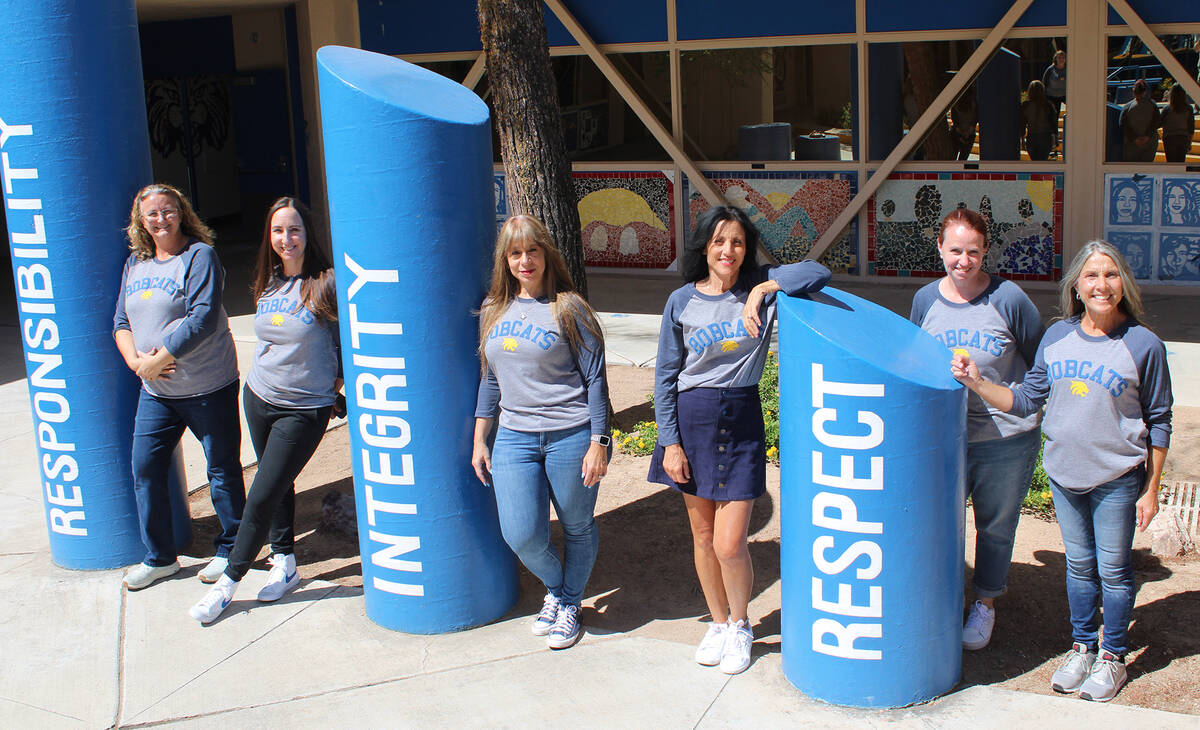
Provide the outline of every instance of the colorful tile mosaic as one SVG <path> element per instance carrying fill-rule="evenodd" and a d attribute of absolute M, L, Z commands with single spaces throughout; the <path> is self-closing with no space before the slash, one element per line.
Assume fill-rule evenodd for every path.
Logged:
<path fill-rule="evenodd" d="M 1016 173 L 895 173 L 884 182 L 867 206 L 868 273 L 884 276 L 940 276 L 945 274 L 935 245 L 942 218 L 956 207 L 977 209 L 988 222 L 990 245 L 986 263 L 989 270 L 1014 280 L 1056 280 L 1062 271 L 1062 174 Z"/>
<path fill-rule="evenodd" d="M 665 172 L 628 172 L 578 173 L 573 175 L 577 193 L 582 237 L 586 264 L 591 266 L 665 268 L 675 260 L 674 237 L 673 183 Z"/>
<path fill-rule="evenodd" d="M 734 204 L 744 209 L 759 229 L 764 244 L 783 264 L 802 260 L 820 236 L 847 205 L 856 191 L 857 176 L 852 173 L 788 172 L 722 172 L 705 173 L 706 177 Z M 841 273 L 858 273 L 856 224 L 852 224 L 844 235 L 827 250 L 820 260 L 833 271 Z M 688 208 L 685 235 L 696 215 L 710 206 L 697 190 L 692 190 L 684 177 L 684 194 Z"/>
<path fill-rule="evenodd" d="M 573 173 L 577 196 L 585 261 L 588 266 L 656 268 L 667 268 L 675 259 L 674 236 L 673 181 L 666 171 L 628 172 Z M 496 201 L 497 232 L 508 216 L 504 173 L 495 173 L 494 178 Z"/>
<path fill-rule="evenodd" d="M 1200 175 L 1174 175 L 1106 174 L 1105 224 L 1104 237 L 1121 251 L 1138 279 L 1153 282 L 1174 282 L 1192 284 L 1200 282 Z"/>

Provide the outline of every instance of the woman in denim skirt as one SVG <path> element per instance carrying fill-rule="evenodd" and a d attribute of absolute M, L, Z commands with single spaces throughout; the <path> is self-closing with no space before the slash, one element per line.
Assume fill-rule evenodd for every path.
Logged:
<path fill-rule="evenodd" d="M 1005 384 L 1020 382 L 1032 364 L 1044 329 L 1037 309 L 1017 285 L 986 272 L 982 265 L 988 254 L 987 223 L 979 213 L 960 207 L 944 217 L 938 239 L 938 248 L 947 276 L 923 287 L 915 294 L 909 319 L 954 352 L 969 355 L 989 380 Z M 1040 412 L 1018 417 L 990 407 L 978 396 L 970 393 L 967 403 L 967 434 L 966 493 L 972 500 L 976 532 L 974 583 L 975 598 L 964 625 L 962 642 L 965 649 L 980 650 L 989 644 L 995 622 L 995 599 L 1006 591 L 1014 541 L 1023 499 L 1027 495 L 1040 446 Z"/>
<path fill-rule="evenodd" d="M 670 486 L 683 494 L 692 533 L 695 565 L 712 621 L 694 656 L 697 662 L 735 675 L 749 667 L 753 637 L 747 613 L 754 572 L 746 540 L 754 500 L 765 492 L 764 426 L 758 388 L 776 315 L 774 293 L 782 291 L 790 295 L 820 290 L 829 280 L 830 271 L 814 261 L 764 268 L 754 262 L 760 235 L 744 211 L 731 205 L 708 208 L 697 217 L 683 255 L 682 274 L 687 283 L 669 296 L 662 320 L 656 368 L 655 409 L 659 435 L 647 480 Z"/>
<path fill-rule="evenodd" d="M 1022 383 L 1006 386 L 981 378 L 978 365 L 968 355 L 955 354 L 951 366 L 954 376 L 996 409 L 1026 415 L 1045 405 L 1044 430 L 1046 438 L 1043 462 L 1051 487 L 1066 554 L 1066 586 L 1074 642 L 1050 680 L 1053 691 L 1078 694 L 1083 699 L 1108 702 L 1128 680 L 1123 658 L 1129 650 L 1128 633 L 1136 591 L 1131 549 L 1135 528 L 1144 530 L 1157 512 L 1159 482 L 1170 439 L 1172 395 L 1165 347 L 1160 339 L 1136 320 L 1143 310 L 1141 296 L 1127 263 L 1116 248 L 1104 241 L 1086 242 L 1061 280 L 1060 305 L 1065 318 L 1050 326 L 1037 350 L 1035 362 Z"/>
<path fill-rule="evenodd" d="M 480 311 L 480 351 L 482 370 L 476 409 L 472 465 L 481 481 L 494 486 L 501 529 L 507 545 L 547 589 L 542 608 L 532 623 L 532 634 L 545 637 L 551 649 L 570 648 L 580 637 L 580 606 L 598 551 L 598 529 L 593 516 L 599 481 L 606 473 L 611 447 L 608 419 L 609 406 L 602 330 L 591 307 L 575 290 L 564 261 L 543 224 L 529 215 L 517 215 L 505 222 L 496 242 L 492 283 Z M 552 503 L 564 532 L 563 557 L 550 541 L 549 508 Z"/>

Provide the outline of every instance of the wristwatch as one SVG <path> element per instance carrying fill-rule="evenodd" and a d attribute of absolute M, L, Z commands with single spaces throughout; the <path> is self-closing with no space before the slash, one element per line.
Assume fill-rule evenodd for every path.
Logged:
<path fill-rule="evenodd" d="M 611 437 L 608 435 L 594 434 L 590 436 L 592 442 L 597 443 L 606 448 L 611 445 Z"/>

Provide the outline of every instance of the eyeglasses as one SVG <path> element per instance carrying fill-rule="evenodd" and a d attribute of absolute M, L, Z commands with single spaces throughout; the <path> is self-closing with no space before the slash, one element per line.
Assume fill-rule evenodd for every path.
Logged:
<path fill-rule="evenodd" d="M 175 209 L 163 209 L 159 210 L 149 211 L 142 213 L 142 217 L 147 220 L 154 220 L 158 219 L 169 220 L 177 218 L 179 215 L 179 211 Z"/>

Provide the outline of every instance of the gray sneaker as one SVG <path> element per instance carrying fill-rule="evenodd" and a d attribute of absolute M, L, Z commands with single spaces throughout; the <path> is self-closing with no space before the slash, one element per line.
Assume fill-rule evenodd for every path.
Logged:
<path fill-rule="evenodd" d="M 1114 698 L 1127 681 L 1127 673 L 1124 663 L 1111 653 L 1104 650 L 1095 661 L 1087 678 L 1080 688 L 1080 699 L 1102 702 L 1106 702 Z"/>
<path fill-rule="evenodd" d="M 1097 655 L 1088 649 L 1084 644 L 1075 642 L 1058 668 L 1054 673 L 1051 680 L 1052 689 L 1057 692 L 1064 693 L 1072 693 L 1079 689 L 1089 675 L 1096 660 Z"/>
<path fill-rule="evenodd" d="M 177 573 L 182 566 L 176 561 L 171 564 L 164 566 L 151 566 L 144 563 L 140 563 L 127 570 L 123 578 L 123 583 L 128 590 L 136 591 L 145 588 L 159 580 Z"/>

